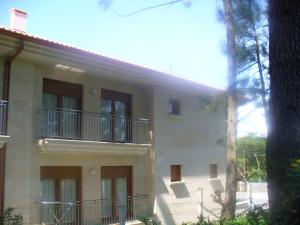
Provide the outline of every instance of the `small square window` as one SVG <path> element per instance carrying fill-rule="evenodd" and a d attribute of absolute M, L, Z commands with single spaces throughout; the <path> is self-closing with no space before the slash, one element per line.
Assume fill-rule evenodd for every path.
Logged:
<path fill-rule="evenodd" d="M 217 178 L 218 176 L 218 165 L 216 164 L 210 164 L 210 178 Z"/>
<path fill-rule="evenodd" d="M 173 99 L 169 99 L 169 113 L 173 115 L 180 115 L 180 104 L 179 100 Z"/>
<path fill-rule="evenodd" d="M 181 181 L 181 165 L 172 165 L 170 166 L 171 178 L 171 182 L 176 182 Z"/>

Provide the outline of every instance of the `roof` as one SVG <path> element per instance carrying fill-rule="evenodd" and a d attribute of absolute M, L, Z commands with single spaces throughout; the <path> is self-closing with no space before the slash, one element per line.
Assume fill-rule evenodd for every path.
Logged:
<path fill-rule="evenodd" d="M 57 41 L 51 40 L 34 35 L 19 31 L 14 30 L 1 26 L 0 27 L 0 34 L 11 37 L 34 43 L 39 45 L 46 46 L 52 48 L 70 52 L 77 54 L 85 55 L 86 56 L 95 58 L 96 60 L 100 60 L 104 62 L 108 62 L 109 63 L 127 67 L 134 70 L 139 73 L 148 72 L 154 73 L 172 78 L 190 83 L 197 85 L 201 88 L 212 91 L 222 91 L 219 89 L 215 88 L 204 85 L 197 82 L 193 81 L 166 73 L 149 68 L 129 62 L 122 60 L 110 57 L 94 52 Z"/>

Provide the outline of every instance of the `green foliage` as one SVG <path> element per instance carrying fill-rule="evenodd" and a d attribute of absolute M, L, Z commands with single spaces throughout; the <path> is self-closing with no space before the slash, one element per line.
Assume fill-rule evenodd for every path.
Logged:
<path fill-rule="evenodd" d="M 235 218 L 231 220 L 221 219 L 213 221 L 207 220 L 207 221 L 202 219 L 195 223 L 188 222 L 186 223 L 181 224 L 184 225 L 267 225 L 269 221 L 269 216 L 270 214 L 268 210 L 265 210 L 261 207 L 255 207 L 251 210 L 250 210 L 245 214 L 238 216 Z"/>
<path fill-rule="evenodd" d="M 223 93 L 222 93 L 218 95 L 200 95 L 198 99 L 202 109 L 209 112 L 217 112 L 219 108 L 223 110 L 226 106 L 227 108 L 227 96 Z"/>
<path fill-rule="evenodd" d="M 300 219 L 299 215 L 300 207 L 299 203 L 300 201 L 300 159 L 296 159 L 292 160 L 283 159 L 279 162 L 276 162 L 277 167 L 282 169 L 282 170 L 286 171 L 286 175 L 276 178 L 281 180 L 285 184 L 283 187 L 282 192 L 280 192 L 282 201 L 278 205 L 273 211 L 270 218 L 270 224 L 275 225 L 296 225 L 300 224 Z"/>
<path fill-rule="evenodd" d="M 137 219 L 142 222 L 146 225 L 161 225 L 161 222 L 156 220 L 152 217 L 146 216 L 142 216 Z"/>
<path fill-rule="evenodd" d="M 266 138 L 251 136 L 247 136 L 249 137 L 243 137 L 238 139 L 237 142 L 237 156 L 238 166 L 239 170 L 243 172 L 244 168 L 244 159 L 245 157 L 246 174 L 245 174 L 248 181 L 265 181 L 266 179 L 266 158 L 265 154 L 266 148 Z"/>
<path fill-rule="evenodd" d="M 7 208 L 7 210 L 6 208 L 1 216 L 0 214 L 0 225 L 7 225 L 5 224 L 14 225 L 22 225 L 23 221 L 23 219 L 22 215 L 17 215 L 13 213 L 13 208 Z"/>
<path fill-rule="evenodd" d="M 268 33 L 268 22 L 266 10 L 267 8 L 267 0 L 231 0 L 233 11 L 234 30 L 235 38 L 235 46 L 237 74 L 236 84 L 237 92 L 241 95 L 249 102 L 253 102 L 260 107 L 262 106 L 267 109 L 267 107 L 264 103 L 267 98 L 266 97 L 269 91 L 268 66 L 268 44 L 269 40 Z M 221 22 L 225 23 L 226 19 L 225 18 L 223 9 L 219 8 L 217 12 L 217 17 Z"/>

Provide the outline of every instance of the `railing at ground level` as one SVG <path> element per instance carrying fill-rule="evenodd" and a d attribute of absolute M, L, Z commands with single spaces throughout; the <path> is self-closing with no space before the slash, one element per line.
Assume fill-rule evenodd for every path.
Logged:
<path fill-rule="evenodd" d="M 0 135 L 6 135 L 7 131 L 7 108 L 8 102 L 3 100 L 0 100 Z"/>
<path fill-rule="evenodd" d="M 105 225 L 118 223 L 122 220 L 129 221 L 137 220 L 141 218 L 150 217 L 153 215 L 153 210 L 154 198 L 148 195 L 140 195 L 138 196 L 132 196 L 122 199 L 121 196 L 119 200 L 115 199 L 104 199 L 75 202 L 58 202 L 38 201 L 34 208 L 15 209 L 13 213 L 23 215 L 23 224 L 34 224 L 57 225 Z"/>
<path fill-rule="evenodd" d="M 150 124 L 148 119 L 133 118 L 127 117 L 121 117 L 81 111 L 77 110 L 47 108 L 48 109 L 39 110 L 40 124 L 40 132 L 39 136 L 43 138 L 58 138 L 78 140 L 100 141 L 107 142 L 131 143 L 142 144 L 150 144 L 149 131 Z"/>

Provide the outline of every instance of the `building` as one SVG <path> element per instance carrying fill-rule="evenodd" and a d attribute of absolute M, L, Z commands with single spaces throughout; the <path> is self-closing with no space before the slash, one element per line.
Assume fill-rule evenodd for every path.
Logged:
<path fill-rule="evenodd" d="M 213 200 L 211 195 L 217 190 L 222 191 L 224 185 L 226 154 L 226 110 L 220 106 L 214 113 L 203 109 L 202 97 L 217 94 L 219 90 L 153 70 L 31 35 L 25 32 L 27 13 L 17 9 L 12 9 L 12 24 L 10 28 L 0 27 L 0 91 L 2 99 L 0 106 L 0 142 L 1 146 L 0 157 L 0 208 L 13 207 L 21 212 L 26 223 L 35 224 L 43 222 L 47 224 L 53 223 L 56 216 L 63 223 L 108 224 L 126 214 L 126 220 L 134 220 L 140 215 L 154 215 L 164 224 L 179 224 L 183 221 L 197 220 L 197 215 L 214 216 L 219 206 Z"/>

